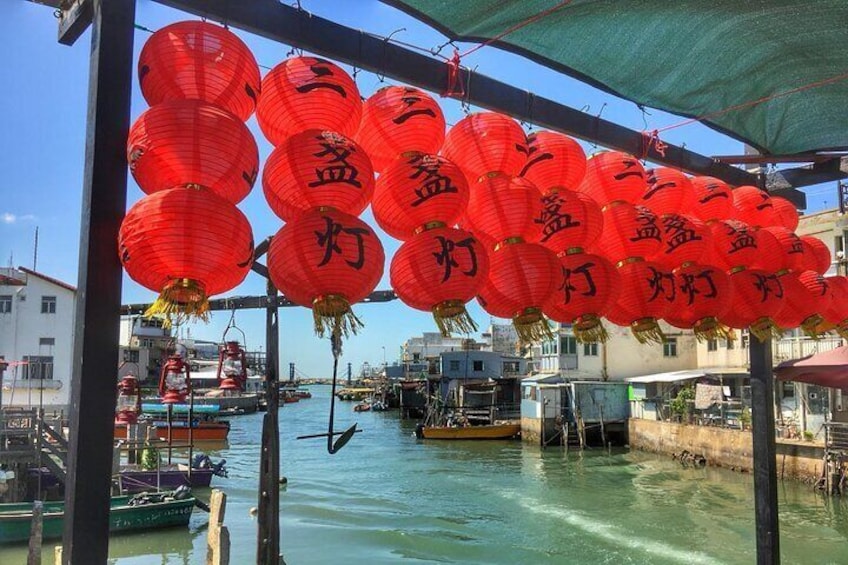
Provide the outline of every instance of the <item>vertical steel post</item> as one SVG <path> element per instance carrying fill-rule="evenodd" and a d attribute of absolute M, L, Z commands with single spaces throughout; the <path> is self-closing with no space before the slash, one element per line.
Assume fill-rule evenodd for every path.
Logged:
<path fill-rule="evenodd" d="M 267 409 L 263 419 L 258 510 L 258 526 L 257 563 L 264 565 L 276 565 L 280 562 L 279 539 L 279 420 L 278 416 L 279 398 L 278 372 L 279 366 L 279 338 L 277 289 L 269 278 L 267 282 L 266 331 L 266 387 Z"/>
<path fill-rule="evenodd" d="M 764 342 L 752 337 L 750 341 L 750 367 L 751 381 L 754 491 L 757 561 L 757 565 L 771 565 L 780 564 L 775 433 L 774 408 L 774 379 L 772 369 L 772 343 L 770 339 Z"/>
<path fill-rule="evenodd" d="M 107 563 L 115 404 L 117 391 L 114 381 L 119 355 L 118 342 L 121 304 L 122 270 L 117 247 L 118 231 L 126 209 L 127 168 L 125 150 L 130 122 L 135 0 L 93 0 L 93 19 L 81 227 L 78 285 L 76 303 L 73 368 L 71 384 L 70 429 L 62 559 L 65 565 Z"/>

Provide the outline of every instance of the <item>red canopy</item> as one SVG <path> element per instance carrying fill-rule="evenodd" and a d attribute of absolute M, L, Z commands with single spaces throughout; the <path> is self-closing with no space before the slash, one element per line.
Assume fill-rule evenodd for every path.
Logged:
<path fill-rule="evenodd" d="M 830 351 L 816 354 L 800 359 L 783 362 L 775 368 L 774 372 L 778 379 L 809 383 L 826 387 L 848 389 L 848 346 L 842 346 Z"/>

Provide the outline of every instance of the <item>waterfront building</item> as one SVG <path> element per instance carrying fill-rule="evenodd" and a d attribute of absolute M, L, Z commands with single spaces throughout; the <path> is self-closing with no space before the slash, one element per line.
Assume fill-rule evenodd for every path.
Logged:
<path fill-rule="evenodd" d="M 76 287 L 28 268 L 0 268 L 0 353 L 9 365 L 3 376 L 2 391 L 2 406 L 43 406 L 51 411 L 68 410 L 73 345 Z"/>
<path fill-rule="evenodd" d="M 517 332 L 512 324 L 501 324 L 491 323 L 485 332 L 481 334 L 484 344 L 480 348 L 485 351 L 492 351 L 508 355 L 516 355 L 519 351 L 519 342 Z"/>
<path fill-rule="evenodd" d="M 157 383 L 162 365 L 162 360 L 166 358 L 168 346 L 172 338 L 170 329 L 165 328 L 161 319 L 157 318 L 148 318 L 141 316 L 122 316 L 120 323 L 119 341 L 120 351 L 118 378 L 131 373 L 136 375 L 142 382 Z"/>

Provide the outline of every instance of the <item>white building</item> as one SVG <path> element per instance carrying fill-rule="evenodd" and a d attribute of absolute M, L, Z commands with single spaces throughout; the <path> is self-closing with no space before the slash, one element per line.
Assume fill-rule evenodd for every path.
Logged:
<path fill-rule="evenodd" d="M 402 346 L 402 361 L 416 363 L 428 360 L 438 360 L 443 352 L 462 350 L 467 339 L 458 337 L 444 337 L 438 332 L 425 332 L 419 337 L 413 337 L 406 340 Z"/>
<path fill-rule="evenodd" d="M 518 351 L 518 336 L 517 332 L 512 324 L 496 324 L 492 323 L 482 335 L 485 345 L 482 346 L 482 350 L 495 352 L 507 355 L 515 355 Z"/>
<path fill-rule="evenodd" d="M 26 268 L 0 268 L 0 354 L 10 364 L 4 375 L 2 386 L 2 406 L 42 406 L 51 410 L 63 410 L 68 408 L 71 379 L 76 287 Z"/>
<path fill-rule="evenodd" d="M 165 356 L 165 352 L 171 340 L 171 331 L 163 327 L 162 320 L 155 318 L 147 318 L 140 316 L 121 316 L 119 342 L 120 347 L 119 368 L 117 377 L 132 374 L 143 380 L 158 380 L 162 361 Z"/>

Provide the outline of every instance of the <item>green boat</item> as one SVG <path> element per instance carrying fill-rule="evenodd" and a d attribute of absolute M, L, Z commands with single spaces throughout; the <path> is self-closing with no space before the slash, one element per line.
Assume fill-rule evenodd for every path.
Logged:
<path fill-rule="evenodd" d="M 195 498 L 191 496 L 178 499 L 171 497 L 169 492 L 131 496 L 119 496 L 111 498 L 110 525 L 110 532 L 138 531 L 188 525 L 195 502 Z M 0 504 L 0 544 L 27 542 L 30 535 L 32 516 L 32 502 L 25 503 L 10 503 Z M 43 539 L 60 538 L 63 532 L 64 501 L 44 502 L 43 513 Z"/>

